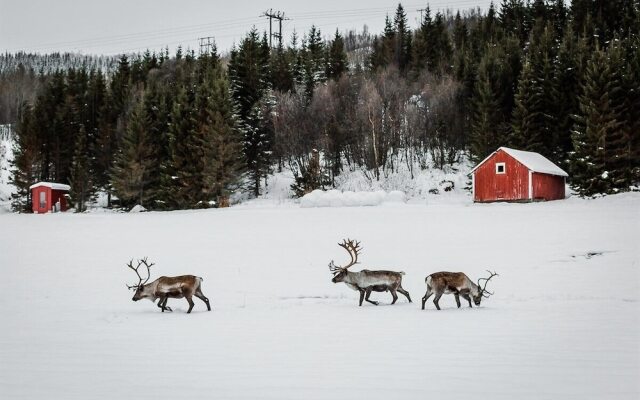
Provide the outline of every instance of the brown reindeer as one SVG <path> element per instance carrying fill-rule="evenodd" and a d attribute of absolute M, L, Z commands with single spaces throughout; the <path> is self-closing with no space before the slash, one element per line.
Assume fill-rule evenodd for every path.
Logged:
<path fill-rule="evenodd" d="M 489 271 L 490 275 L 488 278 L 479 278 L 477 284 L 473 282 L 463 272 L 440 272 L 434 273 L 426 277 L 425 282 L 427 286 L 427 290 L 425 295 L 422 299 L 422 309 L 425 310 L 425 304 L 429 297 L 435 293 L 435 296 L 433 301 L 437 309 L 440 310 L 439 303 L 440 297 L 444 294 L 454 294 L 458 309 L 461 307 L 460 296 L 467 300 L 470 308 L 472 306 L 471 299 L 478 307 L 483 297 L 488 298 L 492 293 L 486 290 L 486 285 L 491 278 L 499 274 Z M 480 280 L 486 280 L 483 288 L 480 284 Z"/>
<path fill-rule="evenodd" d="M 172 309 L 166 305 L 169 298 L 186 298 L 189 305 L 188 314 L 192 311 L 194 304 L 192 297 L 195 296 L 202 300 L 206 305 L 208 310 L 211 311 L 209 300 L 201 291 L 201 283 L 203 278 L 191 275 L 187 275 L 172 277 L 163 276 L 148 284 L 147 283 L 150 277 L 150 269 L 154 264 L 149 264 L 146 258 L 138 260 L 138 264 L 134 269 L 132 260 L 126 265 L 135 272 L 139 279 L 138 285 L 126 286 L 130 289 L 134 289 L 135 293 L 132 300 L 137 301 L 143 299 L 148 299 L 154 302 L 159 298 L 158 307 L 163 311 L 172 311 Z M 144 281 L 138 270 L 143 264 L 147 270 L 147 277 Z"/>
<path fill-rule="evenodd" d="M 348 268 L 358 263 L 357 259 L 360 251 L 361 251 L 360 242 L 345 239 L 343 242 L 338 244 L 348 252 L 351 258 L 350 263 L 342 267 L 336 266 L 332 260 L 329 265 L 329 269 L 334 275 L 332 282 L 336 283 L 343 282 L 352 289 L 359 291 L 360 295 L 359 305 L 362 306 L 363 300 L 378 306 L 378 302 L 369 299 L 371 291 L 380 292 L 390 291 L 393 298 L 392 304 L 395 304 L 398 298 L 396 291 L 402 293 L 411 302 L 410 294 L 402 288 L 401 283 L 404 272 L 398 272 L 382 270 L 375 271 L 363 270 L 356 272 L 349 271 Z"/>

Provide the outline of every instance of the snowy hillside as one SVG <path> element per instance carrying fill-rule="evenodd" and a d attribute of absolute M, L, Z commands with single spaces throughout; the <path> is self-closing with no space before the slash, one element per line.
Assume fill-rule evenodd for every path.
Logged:
<path fill-rule="evenodd" d="M 640 194 L 630 193 L 590 201 L 578 199 L 532 204 L 388 204 L 378 207 L 302 208 L 292 203 L 270 206 L 265 202 L 217 210 L 127 214 L 0 214 L 0 321 L 0 397 L 10 399 L 168 399 L 198 397 L 228 399 L 417 399 L 431 398 L 544 399 L 636 399 L 640 397 L 640 256 L 636 242 L 640 223 Z M 344 237 L 361 239 L 364 249 L 359 267 L 405 270 L 403 284 L 415 301 L 409 305 L 403 297 L 391 307 L 389 293 L 373 294 L 382 305 L 357 307 L 357 293 L 340 284 L 331 283 L 327 262 L 343 263 L 349 257 L 335 244 Z M 203 289 L 215 309 L 209 313 L 197 298 L 194 313 L 187 315 L 185 300 L 168 300 L 175 312 L 162 314 L 151 302 L 133 302 L 125 284 L 137 281 L 124 264 L 132 258 L 145 256 L 155 262 L 153 277 L 191 273 L 204 277 Z M 463 271 L 476 280 L 489 268 L 501 274 L 488 287 L 496 293 L 479 307 L 456 309 L 453 297 L 445 294 L 437 312 L 430 300 L 425 311 L 419 310 L 426 274 L 442 270 Z"/>
<path fill-rule="evenodd" d="M 469 188 L 471 184 L 469 174 L 473 166 L 471 162 L 464 158 L 461 162 L 441 169 L 431 167 L 423 170 L 415 165 L 412 174 L 405 164 L 399 165 L 396 171 L 381 174 L 380 180 L 376 180 L 373 176 L 373 172 L 359 169 L 352 171 L 346 170 L 336 177 L 335 190 L 341 192 L 403 192 L 408 203 L 470 203 L 471 196 Z M 295 180 L 290 170 L 285 169 L 269 176 L 267 185 L 262 188 L 263 195 L 258 199 L 250 200 L 250 204 L 285 204 L 295 202 L 291 186 Z M 372 193 L 368 193 L 363 195 L 367 197 Z"/>
<path fill-rule="evenodd" d="M 0 125 L 0 213 L 10 210 L 10 201 L 11 195 L 14 191 L 14 187 L 9 184 L 10 176 L 10 162 L 13 158 L 12 147 L 13 142 L 11 141 L 12 136 L 7 125 Z"/>

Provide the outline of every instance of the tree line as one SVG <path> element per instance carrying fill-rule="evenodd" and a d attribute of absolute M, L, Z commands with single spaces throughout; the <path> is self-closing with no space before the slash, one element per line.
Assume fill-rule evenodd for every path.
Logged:
<path fill-rule="evenodd" d="M 106 76 L 100 69 L 72 68 L 39 76 L 38 95 L 22 104 L 18 114 L 14 174 L 16 210 L 28 209 L 28 186 L 39 179 L 71 184 L 75 208 L 80 211 L 97 190 L 115 195 L 123 206 L 139 204 L 152 209 L 180 209 L 228 205 L 233 192 L 259 196 L 274 169 L 291 168 L 296 179 L 294 190 L 300 195 L 319 187 L 331 187 L 334 178 L 346 169 L 363 169 L 375 180 L 403 168 L 442 168 L 456 162 L 463 153 L 478 161 L 502 145 L 539 152 L 569 171 L 572 184 L 582 196 L 628 190 L 640 181 L 640 147 L 638 140 L 640 105 L 640 6 L 638 0 L 578 0 L 567 6 L 562 0 L 542 1 L 503 0 L 498 9 L 492 4 L 485 14 L 476 9 L 461 13 L 425 11 L 420 25 L 412 31 L 402 4 L 386 21 L 384 31 L 377 35 L 349 33 L 346 38 L 336 31 L 327 41 L 315 26 L 300 39 L 295 33 L 289 43 L 270 47 L 267 36 L 253 28 L 223 60 L 215 50 L 199 55 L 179 49 L 175 55 L 147 53 L 132 60 L 122 55 L 114 72 Z"/>

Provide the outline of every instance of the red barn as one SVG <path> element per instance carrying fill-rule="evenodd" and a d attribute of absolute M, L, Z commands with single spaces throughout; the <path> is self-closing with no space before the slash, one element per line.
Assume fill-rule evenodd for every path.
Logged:
<path fill-rule="evenodd" d="M 476 166 L 472 171 L 473 193 L 474 202 L 513 201 L 528 201 L 564 199 L 566 178 L 568 174 L 549 160 L 538 153 L 516 150 L 504 147 L 500 147 Z"/>
<path fill-rule="evenodd" d="M 58 183 L 44 182 L 39 182 L 29 187 L 32 197 L 32 209 L 34 213 L 42 213 L 62 211 L 66 211 L 68 208 L 66 196 L 70 190 L 70 186 Z"/>

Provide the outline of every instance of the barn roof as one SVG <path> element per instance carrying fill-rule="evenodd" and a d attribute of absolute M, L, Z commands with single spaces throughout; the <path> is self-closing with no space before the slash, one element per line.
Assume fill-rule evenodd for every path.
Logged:
<path fill-rule="evenodd" d="M 29 187 L 30 190 L 36 187 L 40 187 L 42 186 L 50 188 L 54 190 L 70 191 L 70 186 L 68 185 L 58 183 L 46 182 L 39 182 L 34 184 Z"/>
<path fill-rule="evenodd" d="M 500 150 L 502 150 L 525 166 L 533 172 L 543 173 L 547 174 L 567 177 L 568 175 L 565 171 L 539 153 L 517 150 L 505 147 L 501 147 L 492 153 L 472 169 L 471 172 L 474 172 L 478 167 L 484 163 L 496 153 Z"/>

